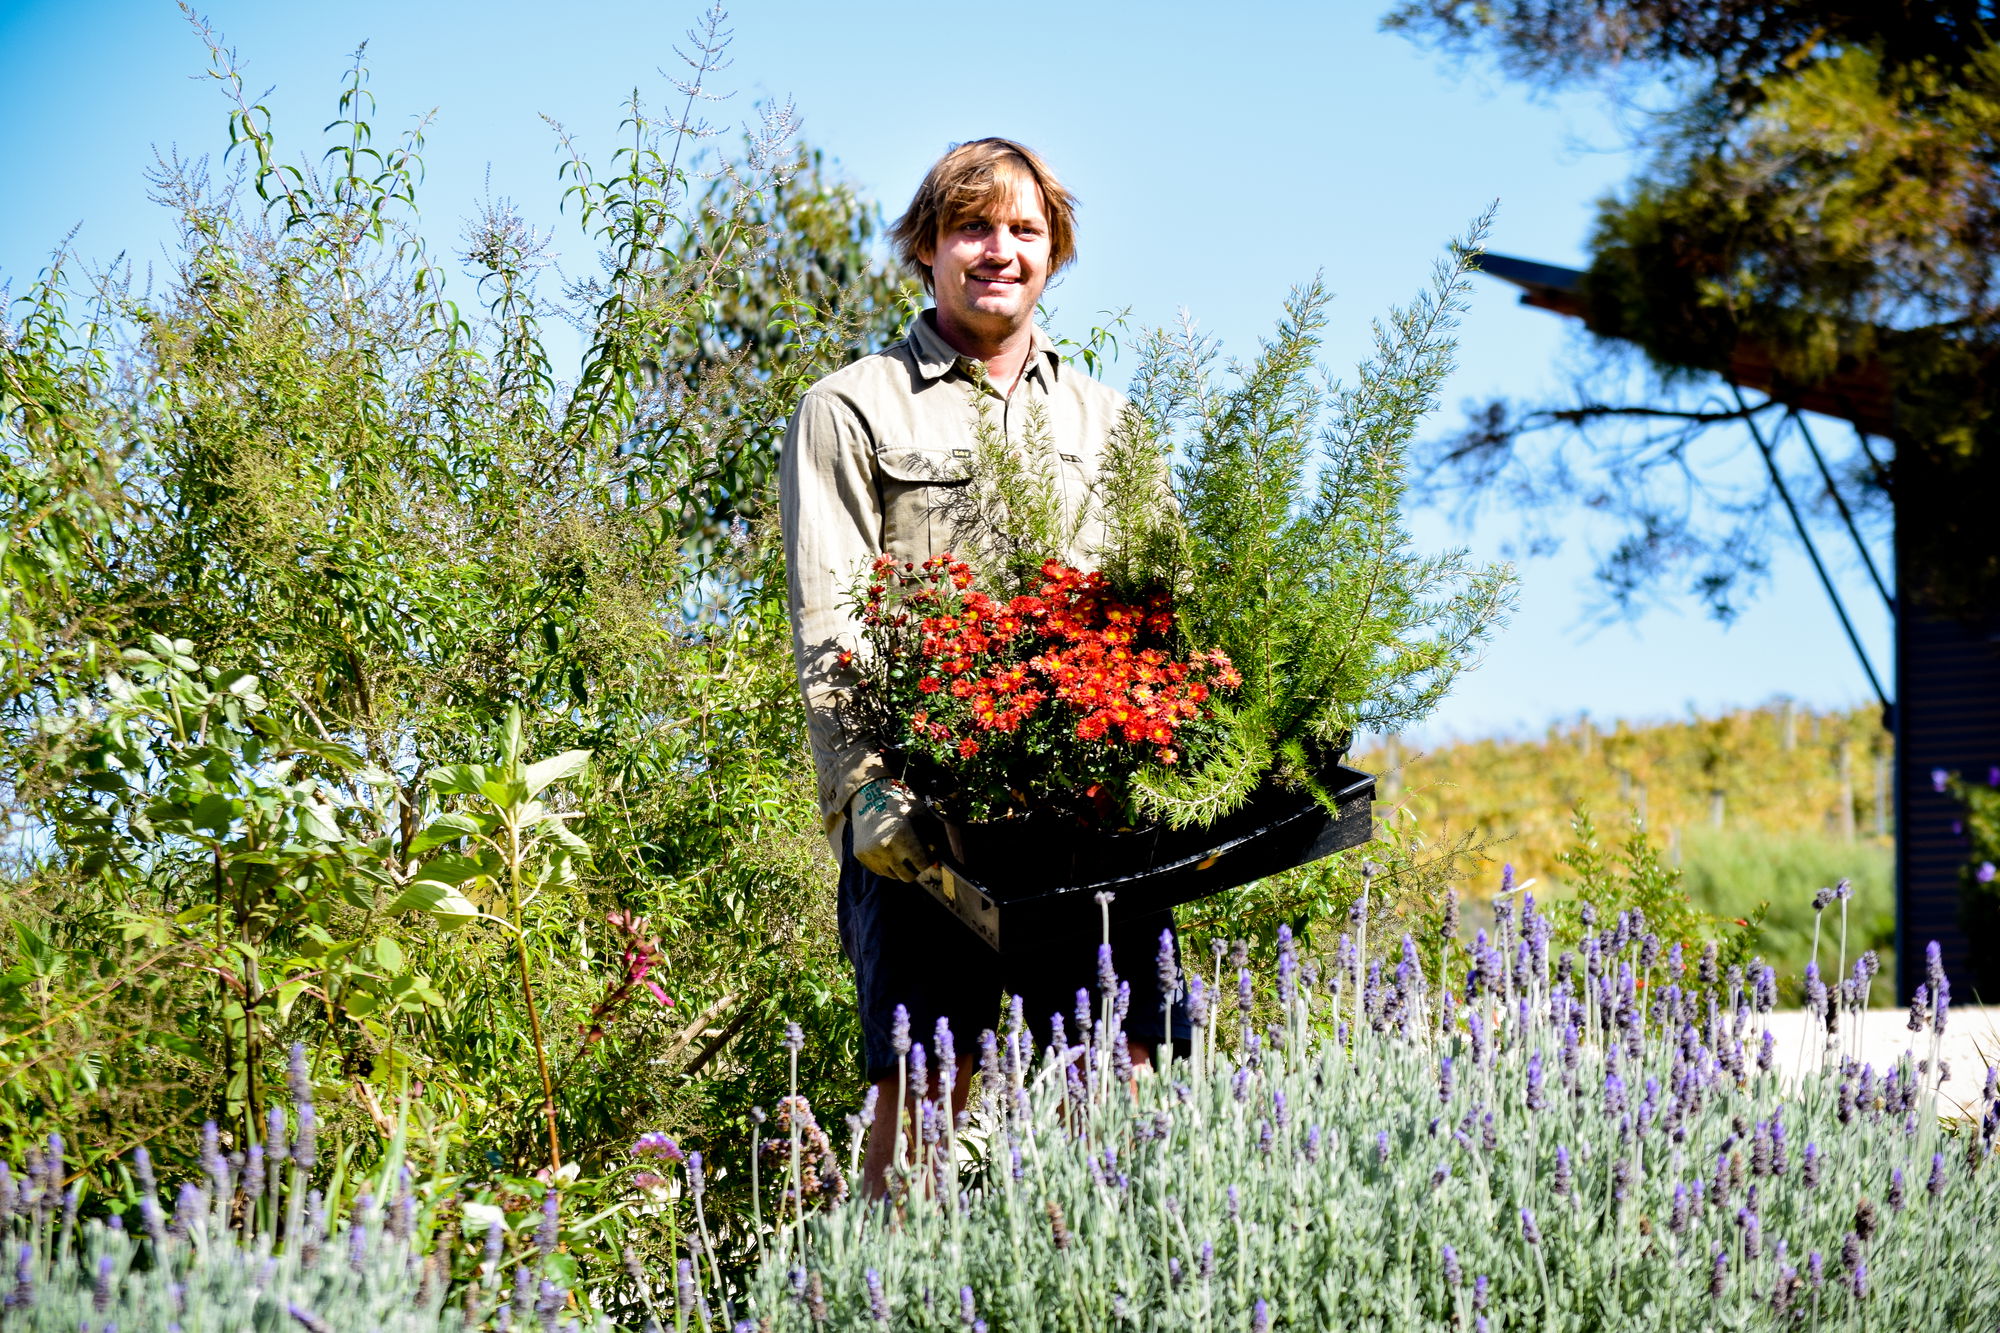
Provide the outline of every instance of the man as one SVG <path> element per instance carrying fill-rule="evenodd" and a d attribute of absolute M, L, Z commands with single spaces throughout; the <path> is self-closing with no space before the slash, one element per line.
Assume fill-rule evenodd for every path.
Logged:
<path fill-rule="evenodd" d="M 954 491 L 969 484 L 980 418 L 1018 450 L 1051 447 L 1058 457 L 1041 460 L 1071 512 L 1084 511 L 1096 465 L 1127 404 L 1122 396 L 1063 363 L 1033 317 L 1045 284 L 1074 259 L 1074 199 L 1034 151 L 1006 139 L 988 138 L 954 147 L 932 168 L 892 233 L 901 260 L 935 298 L 900 342 L 826 377 L 806 392 L 789 426 L 781 460 L 781 495 L 795 651 L 828 837 L 842 863 L 838 909 L 843 946 L 856 972 L 868 1078 L 879 1091 L 864 1184 L 879 1196 L 895 1144 L 899 1049 L 909 1038 L 931 1044 L 940 1018 L 948 1024 L 960 1054 L 952 1109 L 963 1107 L 974 1039 L 996 1023 L 1002 988 L 1022 996 L 1030 1022 L 1045 1040 L 1052 1014 L 1072 1012 L 1077 990 L 1093 984 L 1099 936 L 1094 908 L 1075 923 L 998 956 L 915 883 L 935 860 L 911 820 L 918 804 L 883 755 L 844 725 L 843 700 L 855 681 L 842 656 L 861 646 L 852 593 L 862 571 L 881 552 L 915 563 L 961 546 L 948 516 Z M 1133 990 L 1127 1025 L 1135 1064 L 1147 1063 L 1151 1043 L 1163 1038 L 1155 950 L 1171 916 L 1163 913 L 1113 930 L 1114 960 Z M 1087 568 L 1102 529 L 1086 521 L 1068 558 Z M 898 1005 L 911 1017 L 908 1034 L 892 1030 Z"/>

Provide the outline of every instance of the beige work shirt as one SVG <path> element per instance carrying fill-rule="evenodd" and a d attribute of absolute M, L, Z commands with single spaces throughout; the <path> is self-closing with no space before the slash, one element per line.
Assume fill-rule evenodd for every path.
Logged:
<path fill-rule="evenodd" d="M 1037 327 L 1029 360 L 1011 396 L 1004 398 L 984 379 L 982 366 L 952 349 L 936 331 L 934 311 L 926 311 L 912 322 L 903 340 L 819 380 L 803 396 L 784 438 L 780 466 L 780 500 L 799 687 L 805 700 L 820 806 L 829 836 L 837 845 L 847 805 L 855 790 L 889 771 L 881 754 L 844 724 L 841 703 L 856 679 L 837 654 L 862 650 L 853 594 L 866 566 L 880 553 L 919 563 L 935 554 L 963 549 L 946 513 L 952 489 L 969 483 L 982 400 L 987 420 L 1023 451 L 1045 446 L 1058 456 L 1039 461 L 1056 480 L 1072 513 L 1085 509 L 1103 452 L 1128 403 L 1123 395 L 1062 362 L 1051 340 Z M 1101 528 L 1094 518 L 1083 523 L 1067 559 L 1086 566 L 1101 543 Z M 1040 416 L 1046 446 L 1032 445 L 1028 424 Z"/>

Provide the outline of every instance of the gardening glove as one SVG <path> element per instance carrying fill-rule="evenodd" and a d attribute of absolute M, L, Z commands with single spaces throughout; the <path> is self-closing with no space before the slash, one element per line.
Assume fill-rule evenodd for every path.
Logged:
<path fill-rule="evenodd" d="M 867 783 L 852 796 L 848 813 L 852 834 L 852 849 L 857 862 L 878 875 L 913 882 L 922 881 L 934 860 L 912 821 L 919 802 L 909 788 L 892 779 L 882 778 Z"/>

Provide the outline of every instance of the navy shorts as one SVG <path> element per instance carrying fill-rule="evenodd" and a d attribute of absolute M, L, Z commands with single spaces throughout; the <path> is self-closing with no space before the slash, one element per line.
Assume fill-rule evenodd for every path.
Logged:
<path fill-rule="evenodd" d="M 855 972 L 867 1081 L 878 1082 L 897 1076 L 899 1060 L 892 1043 L 893 1012 L 900 1003 L 909 1013 L 911 1039 L 931 1050 L 938 1018 L 948 1020 L 959 1065 L 976 1063 L 980 1033 L 1000 1028 L 1002 994 L 1020 995 L 1038 1049 L 1050 1040 L 1052 1015 L 1061 1013 L 1070 1041 L 1077 1039 L 1073 1017 L 1078 989 L 1089 990 L 1093 1012 L 1097 1012 L 1097 952 L 1103 937 L 1101 912 L 1093 900 L 1037 923 L 1029 937 L 997 953 L 919 885 L 876 875 L 852 857 L 851 829 L 844 833 L 838 899 L 838 923 L 843 949 Z M 1170 910 L 1113 922 L 1110 939 L 1115 970 L 1132 987 L 1125 1027 L 1128 1036 L 1155 1046 L 1164 1038 L 1158 962 L 1160 932 L 1174 929 Z M 1180 1048 L 1192 1035 L 1183 1002 L 1177 1000 L 1172 1011 L 1173 1038 Z"/>

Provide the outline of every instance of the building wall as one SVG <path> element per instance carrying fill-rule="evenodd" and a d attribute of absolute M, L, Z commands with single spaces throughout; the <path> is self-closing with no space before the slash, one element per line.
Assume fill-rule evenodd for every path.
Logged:
<path fill-rule="evenodd" d="M 1956 1002 L 1994 1001 L 2000 959 L 1975 957 L 1961 919 L 1961 870 L 1970 856 L 1967 838 L 1953 829 L 1962 812 L 1952 798 L 1936 791 L 1932 773 L 1941 769 L 1979 781 L 2000 759 L 2000 615 L 1981 627 L 1930 615 L 1900 599 L 1896 638 L 1899 994 L 1905 1001 L 1923 977 L 1925 945 L 1938 940 Z"/>

